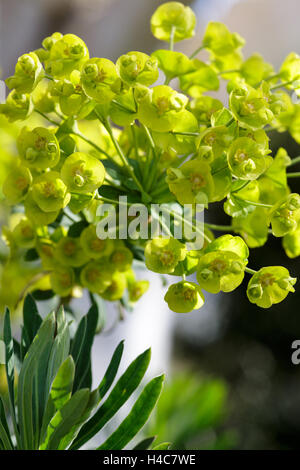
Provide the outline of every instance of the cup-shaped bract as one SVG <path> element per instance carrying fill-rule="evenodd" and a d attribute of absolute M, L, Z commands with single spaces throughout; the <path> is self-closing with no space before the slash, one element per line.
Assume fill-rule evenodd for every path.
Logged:
<path fill-rule="evenodd" d="M 217 22 L 209 22 L 205 31 L 203 39 L 203 46 L 208 49 L 212 52 L 217 56 L 221 56 L 231 54 L 242 47 L 245 42 L 243 38 L 237 33 L 231 33 L 228 29 L 223 23 Z"/>
<path fill-rule="evenodd" d="M 56 166 L 60 158 L 60 148 L 57 140 L 53 132 L 43 127 L 37 127 L 32 130 L 25 126 L 21 131 L 17 141 L 17 144 L 21 160 L 24 165 L 32 169 L 43 170 Z"/>
<path fill-rule="evenodd" d="M 213 197 L 214 191 L 214 185 L 213 178 L 211 174 L 211 169 L 208 163 L 199 159 L 194 159 L 183 164 L 179 169 L 175 168 L 169 168 L 167 171 L 167 181 L 170 190 L 181 204 L 185 204 L 204 203 L 208 201 Z"/>
<path fill-rule="evenodd" d="M 155 87 L 150 90 L 146 89 L 144 95 L 140 98 L 138 98 L 138 118 L 144 125 L 148 126 L 151 130 L 159 132 L 167 132 L 173 130 L 176 125 L 178 125 L 178 121 L 180 118 L 180 112 L 185 109 L 189 99 L 184 95 L 177 92 L 167 85 L 160 85 Z"/>
<path fill-rule="evenodd" d="M 269 218 L 271 225 L 273 235 L 277 237 L 281 237 L 287 234 L 296 230 L 298 226 L 300 219 L 300 195 L 296 193 L 291 193 L 285 198 L 277 202 L 270 211 Z"/>
<path fill-rule="evenodd" d="M 112 100 L 120 90 L 121 86 L 121 81 L 117 73 L 115 64 L 110 60 L 103 58 L 94 58 L 87 61 L 84 65 L 81 71 L 81 84 L 86 95 L 100 104 L 104 105 L 110 103 Z"/>
<path fill-rule="evenodd" d="M 117 272 L 112 275 L 111 281 L 109 285 L 101 294 L 102 297 L 106 300 L 113 301 L 121 299 L 127 286 L 126 278 L 125 274 L 118 272 Z"/>
<path fill-rule="evenodd" d="M 50 274 L 50 280 L 51 286 L 54 292 L 58 295 L 62 297 L 66 297 L 71 294 L 75 281 L 75 275 L 73 269 L 69 267 L 65 266 L 56 266 Z"/>
<path fill-rule="evenodd" d="M 69 203 L 71 196 L 67 189 L 67 187 L 60 177 L 60 173 L 53 171 L 49 171 L 35 178 L 32 185 L 32 196 L 35 201 L 42 211 L 51 212 L 57 211 L 65 207 Z"/>
<path fill-rule="evenodd" d="M 30 220 L 25 217 L 23 217 L 20 221 L 14 228 L 12 234 L 14 240 L 16 244 L 22 248 L 32 248 L 35 246 L 36 238 L 36 231 L 33 225 Z"/>
<path fill-rule="evenodd" d="M 233 175 L 238 178 L 244 180 L 254 180 L 264 173 L 271 164 L 273 160 L 272 157 L 268 156 L 265 151 L 263 151 L 261 146 L 252 139 L 247 137 L 240 137 L 233 141 L 229 149 L 227 157 L 229 167 Z"/>
<path fill-rule="evenodd" d="M 180 41 L 191 37 L 195 35 L 196 18 L 194 13 L 189 6 L 185 6 L 179 2 L 168 2 L 159 6 L 151 17 L 151 30 L 153 34 L 158 40 L 169 41 L 173 33 L 174 36 L 174 42 Z"/>
<path fill-rule="evenodd" d="M 247 129 L 256 130 L 260 129 L 272 121 L 274 115 L 270 108 L 268 98 L 263 87 L 257 89 L 245 84 L 244 85 L 234 88 L 230 94 L 229 101 L 230 109 L 234 116 L 238 121 L 240 126 Z"/>
<path fill-rule="evenodd" d="M 33 224 L 37 226 L 41 226 L 50 224 L 54 222 L 58 216 L 60 211 L 59 210 L 55 211 L 47 212 L 43 211 L 36 202 L 32 195 L 32 191 L 29 191 L 24 203 L 25 212 L 26 216 L 30 219 Z"/>
<path fill-rule="evenodd" d="M 44 71 L 41 63 L 38 57 L 34 52 L 30 52 L 30 53 L 20 56 L 15 67 L 15 71 L 14 75 L 10 77 L 5 80 L 6 84 L 10 89 L 15 89 L 19 93 L 31 93 L 39 82 L 44 76 Z"/>
<path fill-rule="evenodd" d="M 288 270 L 281 266 L 268 266 L 261 269 L 253 275 L 249 282 L 247 290 L 247 295 L 250 302 L 254 303 L 260 307 L 264 308 L 268 308 L 275 304 L 279 303 L 286 298 L 289 292 L 294 292 L 295 290 L 293 286 L 296 282 L 296 278 L 291 277 Z"/>
<path fill-rule="evenodd" d="M 83 249 L 89 258 L 96 259 L 100 258 L 104 256 L 109 256 L 113 250 L 114 244 L 113 240 L 109 239 L 110 238 L 104 239 L 100 239 L 97 235 L 96 230 L 96 226 L 91 224 L 82 231 L 80 237 L 80 242 Z"/>
<path fill-rule="evenodd" d="M 16 204 L 22 201 L 26 196 L 31 186 L 32 180 L 32 176 L 29 169 L 20 165 L 15 168 L 9 172 L 3 184 L 2 190 L 7 202 L 11 204 Z"/>
<path fill-rule="evenodd" d="M 79 193 L 92 193 L 102 185 L 105 175 L 105 169 L 102 163 L 94 157 L 81 152 L 75 152 L 67 157 L 61 169 L 61 175 L 62 179 L 67 186 L 70 192 Z"/>
<path fill-rule="evenodd" d="M 197 280 L 201 288 L 206 290 L 211 293 L 217 293 L 221 291 L 226 292 L 230 292 L 237 288 L 242 283 L 244 276 L 244 272 L 247 261 L 239 256 L 237 253 L 231 251 L 227 251 L 215 250 L 217 251 L 212 251 L 205 254 L 200 258 L 197 271 Z"/>
<path fill-rule="evenodd" d="M 149 288 L 150 283 L 146 280 L 137 280 L 139 281 L 134 280 L 133 282 L 128 283 L 128 287 L 129 299 L 131 302 L 135 302 L 139 300 L 142 296 L 145 292 L 146 293 Z"/>
<path fill-rule="evenodd" d="M 99 294 L 103 293 L 106 289 L 111 283 L 113 274 L 113 270 L 107 258 L 102 258 L 99 260 L 92 260 L 82 268 L 80 275 L 80 281 L 82 286 L 86 288 L 91 292 Z"/>
<path fill-rule="evenodd" d="M 158 60 L 154 57 L 150 57 L 145 53 L 134 51 L 132 51 L 119 57 L 116 63 L 116 70 L 123 82 L 130 86 L 134 86 L 138 83 L 143 85 L 148 86 L 152 84 L 157 80 L 159 75 L 158 66 Z"/>
<path fill-rule="evenodd" d="M 128 270 L 131 266 L 133 261 L 133 255 L 131 251 L 126 247 L 122 241 L 116 241 L 112 252 L 109 258 L 111 264 L 112 264 L 113 268 L 120 272 L 124 272 Z"/>
<path fill-rule="evenodd" d="M 70 74 L 75 70 L 81 70 L 82 66 L 89 58 L 89 51 L 83 40 L 73 34 L 67 34 L 57 40 L 52 42 L 48 59 L 45 62 L 45 66 L 46 72 L 56 78 L 69 78 Z"/>
<path fill-rule="evenodd" d="M 187 281 L 181 281 L 177 283 L 170 285 L 166 294 L 164 298 L 168 305 L 171 310 L 177 313 L 188 313 L 195 309 L 201 308 L 204 304 L 204 296 L 202 292 L 200 287 L 195 283 Z"/>
<path fill-rule="evenodd" d="M 60 239 L 56 245 L 54 255 L 58 262 L 68 266 L 75 267 L 79 267 L 88 261 L 88 257 L 83 250 L 78 237 L 73 237 L 67 236 Z"/>
<path fill-rule="evenodd" d="M 3 114 L 10 122 L 14 122 L 18 120 L 24 120 L 32 113 L 33 109 L 33 105 L 31 95 L 17 92 L 16 90 L 13 90 L 8 96 L 5 103 L 0 103 L 0 114 Z"/>
<path fill-rule="evenodd" d="M 145 248 L 145 263 L 148 269 L 152 271 L 164 274 L 172 273 L 175 269 L 178 263 L 184 260 L 186 256 L 187 251 L 185 245 L 176 239 L 172 238 L 155 238 L 148 241 Z"/>

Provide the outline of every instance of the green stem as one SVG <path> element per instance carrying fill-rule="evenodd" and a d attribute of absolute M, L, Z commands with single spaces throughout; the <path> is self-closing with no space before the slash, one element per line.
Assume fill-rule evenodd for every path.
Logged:
<path fill-rule="evenodd" d="M 281 88 L 286 87 L 286 86 L 291 84 L 296 80 L 288 80 L 290 81 L 283 82 L 270 88 L 270 90 L 273 90 L 271 91 Z"/>
<path fill-rule="evenodd" d="M 228 69 L 230 70 L 221 71 L 217 74 L 220 75 L 224 75 L 230 73 L 240 73 L 240 69 Z"/>
<path fill-rule="evenodd" d="M 265 204 L 257 202 L 246 200 L 240 197 L 236 196 L 234 197 L 246 203 L 254 206 L 267 208 L 271 208 L 274 206 L 267 204 Z"/>
<path fill-rule="evenodd" d="M 175 212 L 171 211 L 170 211 L 164 207 L 164 210 L 174 217 L 182 221 L 187 225 L 196 230 L 196 232 L 200 234 L 208 243 L 211 243 L 212 240 L 202 231 L 192 223 L 191 223 L 179 214 Z"/>
<path fill-rule="evenodd" d="M 231 191 L 231 194 L 238 192 L 246 187 L 251 181 L 252 180 L 249 180 L 245 182 L 242 186 L 235 190 Z"/>
<path fill-rule="evenodd" d="M 193 59 L 198 53 L 204 49 L 206 48 L 202 45 L 196 49 L 189 57 L 191 59 Z"/>
<path fill-rule="evenodd" d="M 205 223 L 205 226 L 210 229 L 218 231 L 222 231 L 226 232 L 229 231 L 233 231 L 233 227 L 229 225 L 219 225 L 207 223 Z"/>
<path fill-rule="evenodd" d="M 196 137 L 200 135 L 200 133 L 194 132 L 171 132 L 171 134 L 178 135 L 190 136 L 194 136 Z"/>
<path fill-rule="evenodd" d="M 60 123 L 55 121 L 50 118 L 45 114 L 44 113 L 39 111 L 40 110 L 35 109 L 35 112 L 42 116 L 43 118 L 51 123 L 56 126 L 60 126 Z"/>
<path fill-rule="evenodd" d="M 229 127 L 233 122 L 234 124 L 235 120 L 233 116 L 225 125 L 227 127 Z"/>
<path fill-rule="evenodd" d="M 291 161 L 288 166 L 289 167 L 290 167 L 296 164 L 300 163 L 300 156 L 299 156 L 295 158 L 291 160 Z"/>
<path fill-rule="evenodd" d="M 93 147 L 100 153 L 101 153 L 107 157 L 109 159 L 115 162 L 113 158 L 105 151 L 92 141 L 80 132 L 71 132 L 71 134 L 76 136 L 80 138 L 87 143 Z"/>
<path fill-rule="evenodd" d="M 246 272 L 253 275 L 257 273 L 258 272 L 254 270 L 247 267 L 245 267 L 245 272 Z"/>
<path fill-rule="evenodd" d="M 175 26 L 172 26 L 170 36 L 169 48 L 171 52 L 172 51 L 174 50 L 174 40 L 176 28 Z"/>
<path fill-rule="evenodd" d="M 118 142 L 113 133 L 113 131 L 110 124 L 106 118 L 103 123 L 110 136 L 115 148 L 128 172 L 132 178 L 135 183 L 137 187 L 143 195 L 148 196 L 141 185 L 136 176 L 133 169 L 127 160 Z"/>
<path fill-rule="evenodd" d="M 113 204 L 126 206 L 130 206 L 135 204 L 137 203 L 129 203 L 123 202 L 108 198 L 104 197 L 100 195 L 96 195 L 95 199 L 101 201 L 107 202 Z"/>
<path fill-rule="evenodd" d="M 290 178 L 296 178 L 300 177 L 300 172 L 295 172 L 293 173 L 287 173 L 287 177 Z"/>

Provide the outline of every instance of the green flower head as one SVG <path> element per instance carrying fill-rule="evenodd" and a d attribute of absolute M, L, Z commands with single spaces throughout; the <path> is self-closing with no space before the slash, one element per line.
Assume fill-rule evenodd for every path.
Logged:
<path fill-rule="evenodd" d="M 22 201 L 26 196 L 30 188 L 32 181 L 32 177 L 30 171 L 26 167 L 18 166 L 9 173 L 4 181 L 2 190 L 7 202 L 11 204 L 16 204 Z"/>
<path fill-rule="evenodd" d="M 269 308 L 273 304 L 279 303 L 286 298 L 289 292 L 294 292 L 294 285 L 296 282 L 296 278 L 292 278 L 286 268 L 279 266 L 269 266 L 261 269 L 255 273 L 249 282 L 247 290 L 247 295 L 250 302 L 254 303 L 260 307 L 265 308 Z"/>
<path fill-rule="evenodd" d="M 115 246 L 109 258 L 110 261 L 115 269 L 122 272 L 126 271 L 131 267 L 133 260 L 133 255 L 131 251 L 121 242 L 115 242 Z"/>
<path fill-rule="evenodd" d="M 112 101 L 112 100 L 120 90 L 121 83 L 115 64 L 109 60 L 104 58 L 93 58 L 86 62 L 83 67 L 81 73 L 81 83 L 84 91 L 89 98 L 93 99 L 100 104 L 106 104 Z"/>
<path fill-rule="evenodd" d="M 80 242 L 85 252 L 89 258 L 97 259 L 105 256 L 109 256 L 113 250 L 114 245 L 113 240 L 109 239 L 105 239 L 103 240 L 99 238 L 96 233 L 96 225 L 90 225 L 85 228 L 82 232 L 80 236 Z"/>
<path fill-rule="evenodd" d="M 20 221 L 15 227 L 12 233 L 14 239 L 17 245 L 23 248 L 31 248 L 35 246 L 36 237 L 36 233 L 35 229 L 30 221 L 25 217 L 20 220 Z"/>
<path fill-rule="evenodd" d="M 33 109 L 33 105 L 31 97 L 29 94 L 24 94 L 20 93 L 15 90 L 13 90 L 8 96 L 5 103 L 0 104 L 0 114 L 3 114 L 10 122 L 14 122 L 18 120 L 24 120 L 32 113 Z"/>
<path fill-rule="evenodd" d="M 7 86 L 11 89 L 15 89 L 19 93 L 31 93 L 38 83 L 44 76 L 44 71 L 38 57 L 34 52 L 30 52 L 30 53 L 22 55 L 18 60 L 15 69 L 15 74 L 5 80 Z"/>
<path fill-rule="evenodd" d="M 115 272 L 117 273 L 114 273 L 111 279 L 110 285 L 101 293 L 101 297 L 102 297 L 106 300 L 113 301 L 121 299 L 127 286 L 126 277 L 123 273 Z"/>
<path fill-rule="evenodd" d="M 182 243 L 177 240 L 173 238 L 168 239 L 164 238 L 155 238 L 147 242 L 145 249 L 145 264 L 149 270 L 163 274 L 172 273 L 175 269 L 177 265 L 180 261 L 183 261 L 186 255 L 186 247 Z"/>
<path fill-rule="evenodd" d="M 112 281 L 113 271 L 111 266 L 106 258 L 103 258 L 99 260 L 91 261 L 86 265 L 82 268 L 80 275 L 80 281 L 82 286 L 90 290 L 91 292 L 101 294 L 108 288 Z"/>
<path fill-rule="evenodd" d="M 62 180 L 59 173 L 54 171 L 50 171 L 39 176 L 33 181 L 32 190 L 32 196 L 35 201 L 42 211 L 51 212 L 57 211 L 65 207 L 69 203 L 71 196 L 67 189 L 66 185 Z"/>
<path fill-rule="evenodd" d="M 54 270 L 50 273 L 50 279 L 51 287 L 56 294 L 62 297 L 68 296 L 72 291 L 75 281 L 75 277 L 73 269 L 68 267 L 56 266 Z"/>
<path fill-rule="evenodd" d="M 158 132 L 167 132 L 174 129 L 180 119 L 180 112 L 184 110 L 188 102 L 188 98 L 184 95 L 177 92 L 170 87 L 165 85 L 161 85 L 154 87 L 150 90 L 139 100 L 138 117 L 140 121 L 151 129 Z"/>
<path fill-rule="evenodd" d="M 164 298 L 168 305 L 171 310 L 177 313 L 188 313 L 195 309 L 201 308 L 204 304 L 204 296 L 202 292 L 200 287 L 195 283 L 186 281 L 182 281 L 177 283 L 170 286 Z"/>
<path fill-rule="evenodd" d="M 139 300 L 147 291 L 149 288 L 149 281 L 145 280 L 139 280 L 141 281 L 136 281 L 129 283 L 128 288 L 129 295 L 129 299 L 131 302 L 135 302 Z"/>
<path fill-rule="evenodd" d="M 53 132 L 43 127 L 37 127 L 31 131 L 28 127 L 23 127 L 17 141 L 18 148 L 22 162 L 26 166 L 33 169 L 40 169 L 53 168 L 59 162 L 60 156 L 60 150 L 58 142 Z"/>
<path fill-rule="evenodd" d="M 117 72 L 124 83 L 125 82 L 128 86 L 133 86 L 138 83 L 143 85 L 148 86 L 152 84 L 157 80 L 159 75 L 158 66 L 158 60 L 154 57 L 149 57 L 148 55 L 141 52 L 133 51 L 121 56 L 117 61 L 116 66 Z"/>
<path fill-rule="evenodd" d="M 89 52 L 83 40 L 72 34 L 67 34 L 57 40 L 49 41 L 50 53 L 48 58 L 45 63 L 46 72 L 58 79 L 61 78 L 68 78 L 74 69 L 80 70 L 83 65 L 89 58 Z"/>
<path fill-rule="evenodd" d="M 48 212 L 43 211 L 36 202 L 32 195 L 32 191 L 30 191 L 27 196 L 24 203 L 25 213 L 26 215 L 35 226 L 41 226 L 50 224 L 55 221 L 59 214 L 59 210 Z"/>
<path fill-rule="evenodd" d="M 289 258 L 294 258 L 298 256 L 300 256 L 300 226 L 298 225 L 298 229 L 285 235 L 283 239 L 283 247 L 285 251 L 285 252 Z"/>
<path fill-rule="evenodd" d="M 217 22 L 209 22 L 205 31 L 203 39 L 203 46 L 208 49 L 212 52 L 217 56 L 221 56 L 231 54 L 242 47 L 245 42 L 243 38 L 237 33 L 231 33 L 225 25 L 221 23 Z"/>
<path fill-rule="evenodd" d="M 73 267 L 77 267 L 81 266 L 86 262 L 88 258 L 81 246 L 79 238 L 71 237 L 67 236 L 60 239 L 56 245 L 54 255 L 59 263 L 63 263 L 65 265 Z"/>
<path fill-rule="evenodd" d="M 151 17 L 151 30 L 153 34 L 158 40 L 169 41 L 173 30 L 174 33 L 174 41 L 177 42 L 191 37 L 195 35 L 196 18 L 194 12 L 188 7 L 179 2 L 168 2 L 159 6 Z"/>
<path fill-rule="evenodd" d="M 231 292 L 242 283 L 244 276 L 244 271 L 247 261 L 234 252 L 232 251 L 225 251 L 218 250 L 214 251 L 211 251 L 205 254 L 200 258 L 197 271 L 197 280 L 201 288 L 215 294 L 221 291 L 226 292 Z"/>
<path fill-rule="evenodd" d="M 205 199 L 207 202 L 212 198 L 214 191 L 214 184 L 209 164 L 199 159 L 194 159 L 183 164 L 179 169 L 173 168 L 169 168 L 167 171 L 167 178 L 166 180 L 169 186 L 170 190 L 176 197 L 181 204 L 203 203 Z"/>
<path fill-rule="evenodd" d="M 102 185 L 105 175 L 105 170 L 103 164 L 96 158 L 81 152 L 75 152 L 67 157 L 61 169 L 61 175 L 62 179 L 67 186 L 70 192 L 79 193 L 92 193 Z"/>
<path fill-rule="evenodd" d="M 277 202 L 273 207 L 270 212 L 269 217 L 271 223 L 272 231 L 273 235 L 277 237 L 281 237 L 287 234 L 296 230 L 298 226 L 298 222 L 300 221 L 300 195 L 296 193 L 292 193 L 282 200 Z"/>
<path fill-rule="evenodd" d="M 263 127 L 272 121 L 273 117 L 273 113 L 270 108 L 268 100 L 270 98 L 266 96 L 264 88 L 255 89 L 245 84 L 245 85 L 233 89 L 230 95 L 229 101 L 230 109 L 235 117 L 238 121 L 240 126 L 248 129 L 257 130 Z"/>
<path fill-rule="evenodd" d="M 228 151 L 227 160 L 228 158 L 228 164 L 233 175 L 243 180 L 256 180 L 260 175 L 266 171 L 273 161 L 272 157 L 266 155 L 261 146 L 253 140 L 247 137 L 238 137 L 231 145 Z"/>

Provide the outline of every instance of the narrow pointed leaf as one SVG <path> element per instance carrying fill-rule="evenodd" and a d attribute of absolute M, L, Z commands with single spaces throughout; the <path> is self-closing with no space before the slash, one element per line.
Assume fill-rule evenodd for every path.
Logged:
<path fill-rule="evenodd" d="M 122 450 L 133 438 L 144 425 L 148 419 L 156 403 L 161 391 L 164 378 L 164 376 L 159 376 L 150 381 L 146 386 L 135 403 L 131 411 L 118 428 L 97 450 Z"/>
<path fill-rule="evenodd" d="M 121 341 L 115 350 L 109 365 L 101 382 L 98 388 L 101 399 L 102 399 L 110 388 L 116 376 L 121 360 L 123 354 L 124 346 L 124 341 Z"/>
<path fill-rule="evenodd" d="M 149 448 L 156 438 L 156 436 L 151 436 L 153 437 L 146 438 L 138 443 L 132 450 L 145 450 L 149 449 Z"/>
<path fill-rule="evenodd" d="M 6 418 L 4 407 L 1 396 L 0 399 L 0 441 L 2 445 L 5 450 L 13 450 L 13 443 L 12 443 Z"/>
<path fill-rule="evenodd" d="M 148 349 L 134 360 L 120 378 L 107 399 L 94 415 L 82 428 L 70 449 L 77 449 L 87 442 L 91 438 L 112 418 L 128 399 L 140 383 L 148 367 L 151 355 L 151 351 Z"/>
<path fill-rule="evenodd" d="M 81 417 L 85 410 L 89 400 L 90 394 L 89 389 L 81 389 L 75 393 L 67 403 L 55 414 L 50 423 L 47 430 L 47 435 L 46 439 L 40 447 L 41 450 L 58 450 L 61 441 L 71 430 L 79 422 Z"/>

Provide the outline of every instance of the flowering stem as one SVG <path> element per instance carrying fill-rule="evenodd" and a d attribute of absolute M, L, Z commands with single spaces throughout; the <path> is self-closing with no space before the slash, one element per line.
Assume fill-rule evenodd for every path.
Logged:
<path fill-rule="evenodd" d="M 51 123 L 56 126 L 60 126 L 60 123 L 54 120 L 53 120 L 47 116 L 47 115 L 40 111 L 36 109 L 34 111 L 40 115 L 46 120 L 47 120 Z"/>
<path fill-rule="evenodd" d="M 170 36 L 170 40 L 169 47 L 170 51 L 173 51 L 174 49 L 174 40 L 176 28 L 175 26 L 172 26 Z"/>
<path fill-rule="evenodd" d="M 219 225 L 215 224 L 205 223 L 205 226 L 210 229 L 218 231 L 222 231 L 226 232 L 227 231 L 233 231 L 233 227 L 230 225 Z"/>
<path fill-rule="evenodd" d="M 257 273 L 258 272 L 254 270 L 247 267 L 245 267 L 245 272 L 246 272 L 253 275 Z"/>
<path fill-rule="evenodd" d="M 285 87 L 288 85 L 292 84 L 295 80 L 288 80 L 290 81 L 283 82 L 270 88 L 271 91 L 272 89 L 272 91 L 280 88 Z"/>
<path fill-rule="evenodd" d="M 288 167 L 290 167 L 296 164 L 300 163 L 300 156 L 297 157 L 293 159 L 292 160 L 289 164 Z"/>
<path fill-rule="evenodd" d="M 287 173 L 287 177 L 290 178 L 296 178 L 300 177 L 300 172 L 295 172 L 293 173 Z"/>
<path fill-rule="evenodd" d="M 274 206 L 267 204 L 261 203 L 253 201 L 246 200 L 237 196 L 234 196 L 238 199 L 246 203 L 254 206 L 267 208 L 271 208 Z"/>
<path fill-rule="evenodd" d="M 71 134 L 80 138 L 87 143 L 93 147 L 100 153 L 101 153 L 111 160 L 114 161 L 112 157 L 105 151 L 96 144 L 81 133 L 79 132 L 71 132 Z"/>
<path fill-rule="evenodd" d="M 191 59 L 192 59 L 201 51 L 205 48 L 202 44 L 201 46 L 194 51 L 189 57 Z"/>
<path fill-rule="evenodd" d="M 137 178 L 133 170 L 123 152 L 117 140 L 114 135 L 111 127 L 107 119 L 106 118 L 103 122 L 104 125 L 109 134 L 117 152 L 119 155 L 125 167 L 127 168 L 128 172 L 134 181 L 136 185 L 140 191 L 143 195 L 148 196 L 145 192 L 143 188 Z"/>
<path fill-rule="evenodd" d="M 240 69 L 231 69 L 227 70 L 221 71 L 217 74 L 220 75 L 224 75 L 228 73 L 240 73 Z"/>

